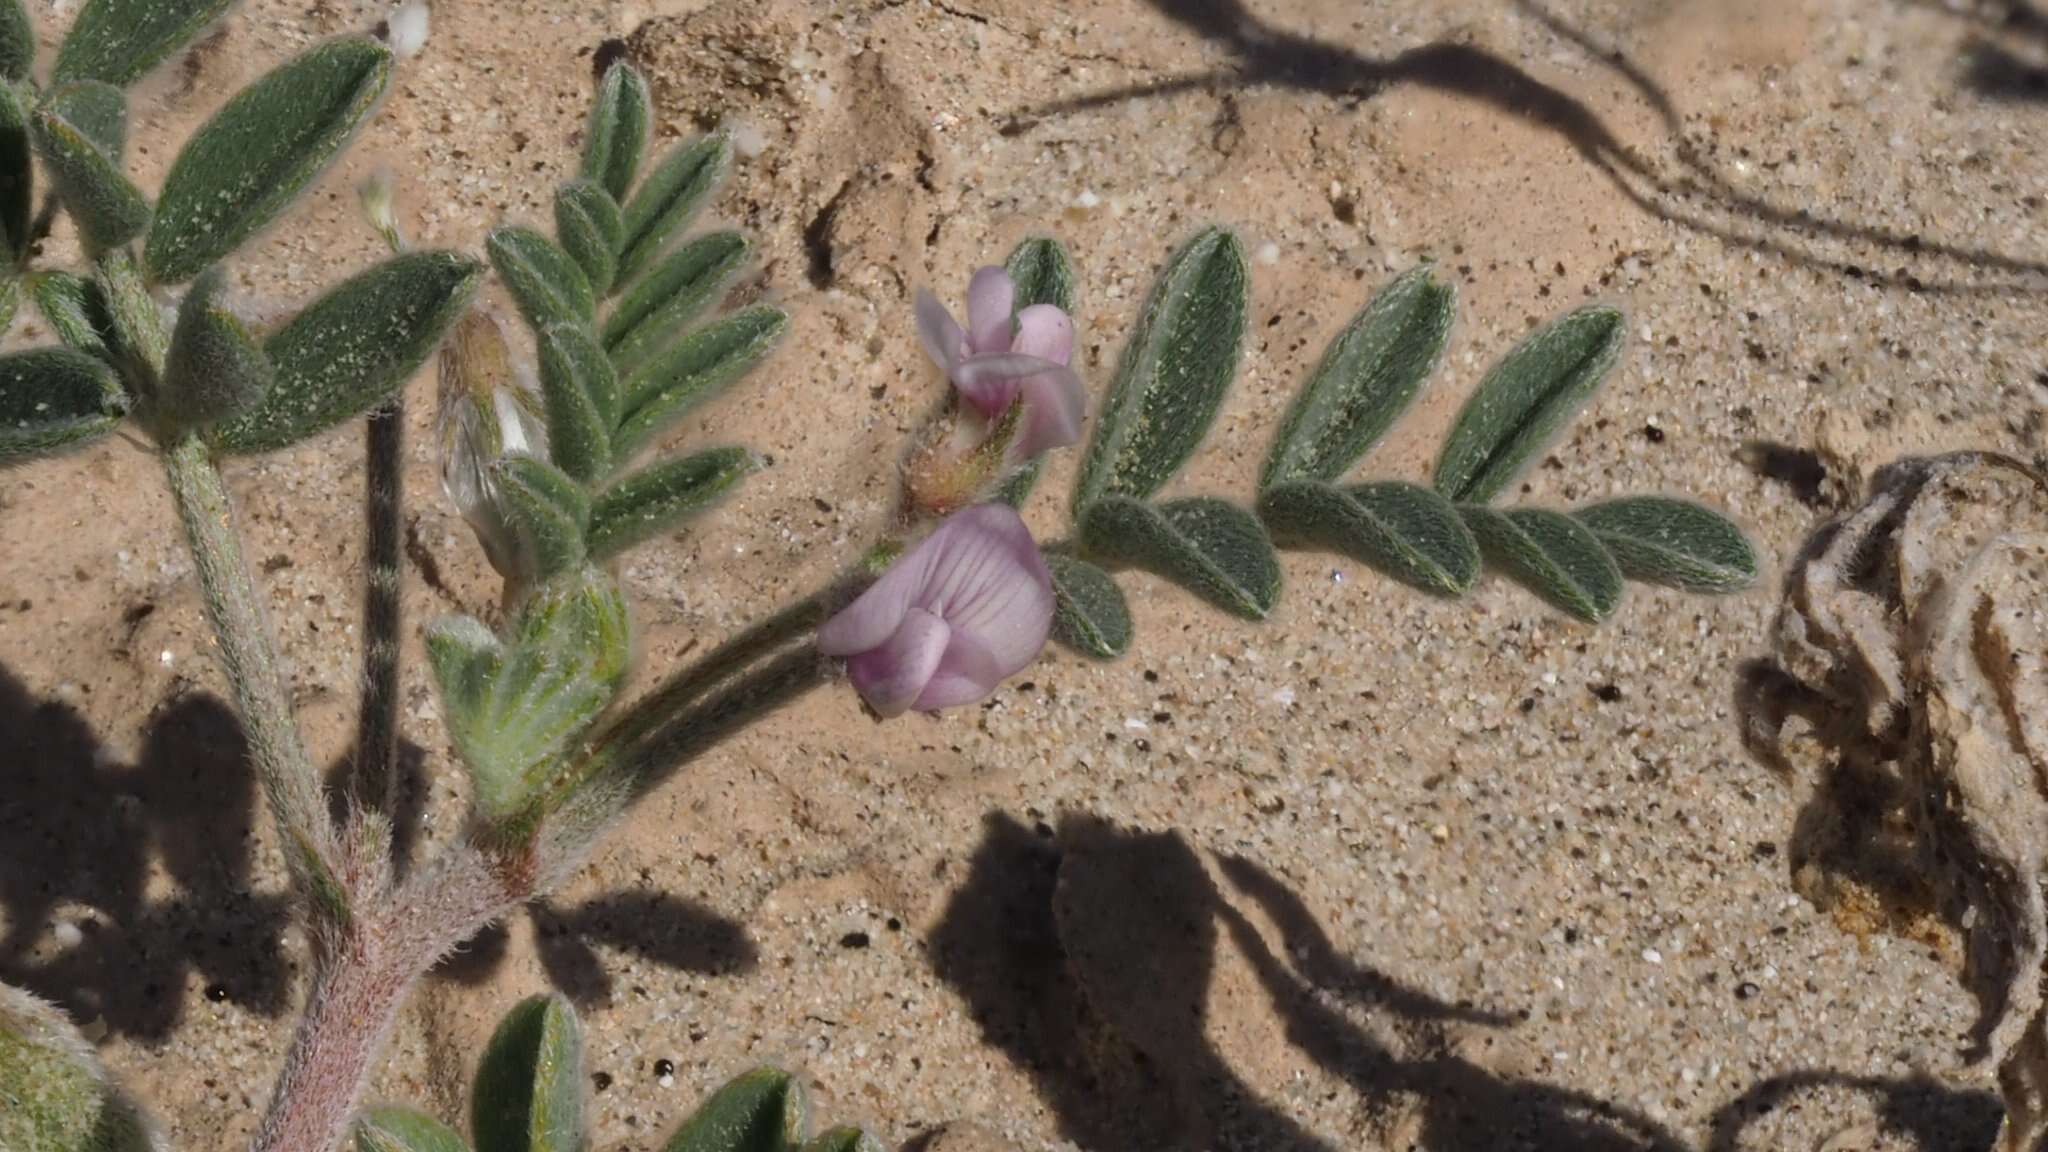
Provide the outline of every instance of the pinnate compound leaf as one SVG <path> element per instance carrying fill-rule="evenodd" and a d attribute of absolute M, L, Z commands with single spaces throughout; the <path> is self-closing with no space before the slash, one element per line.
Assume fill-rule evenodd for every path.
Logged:
<path fill-rule="evenodd" d="M 722 182 L 728 168 L 731 151 L 728 139 L 722 134 L 713 134 L 680 146 L 663 160 L 624 206 L 625 245 L 620 259 L 619 282 L 629 282 L 660 255 L 670 238 L 680 235 Z"/>
<path fill-rule="evenodd" d="M 646 81 L 634 67 L 622 61 L 611 64 L 602 78 L 587 128 L 580 176 L 601 186 L 616 200 L 624 200 L 632 186 L 646 144 L 651 116 L 651 99 Z"/>
<path fill-rule="evenodd" d="M 55 1152 L 153 1152 L 157 1145 L 142 1114 L 109 1084 L 92 1048 L 57 1008 L 9 986 L 0 985 L 0 1148 Z"/>
<path fill-rule="evenodd" d="M 146 196 L 123 174 L 118 156 L 107 153 L 94 133 L 106 133 L 105 123 L 93 125 L 93 132 L 65 118 L 57 107 L 46 104 L 31 116 L 36 151 L 41 155 L 61 197 L 89 249 L 97 253 L 122 246 L 142 233 L 151 222 L 151 208 Z"/>
<path fill-rule="evenodd" d="M 254 408 L 269 390 L 275 377 L 271 362 L 242 322 L 220 300 L 222 274 L 218 266 L 200 276 L 181 304 L 168 355 L 157 415 L 166 430 L 175 433 L 204 427 Z"/>
<path fill-rule="evenodd" d="M 427 630 L 427 648 L 452 742 L 472 777 L 474 804 L 487 823 L 515 817 L 540 795 L 557 772 L 565 749 L 607 708 L 626 669 L 629 635 L 624 599 L 608 576 L 584 567 L 542 584 L 521 610 L 510 639 L 503 641 L 471 617 L 441 619 Z"/>
<path fill-rule="evenodd" d="M 714 232 L 685 243 L 642 278 L 618 301 L 603 326 L 603 344 L 622 367 L 630 367 L 645 357 L 658 352 L 681 333 L 708 308 L 716 304 L 734 273 L 745 263 L 750 249 L 746 238 L 735 232 Z"/>
<path fill-rule="evenodd" d="M 1619 604 L 1623 591 L 1623 577 L 1615 561 L 1592 531 L 1568 515 L 1539 507 L 1497 510 L 1480 505 L 1460 505 L 1459 511 L 1478 543 L 1487 565 L 1512 579 L 1558 609 L 1583 620 L 1596 623 L 1608 617 Z"/>
<path fill-rule="evenodd" d="M 789 325 L 785 312 L 770 306 L 754 306 L 726 316 L 695 331 L 633 375 L 622 385 L 622 407 L 625 415 L 614 438 L 615 459 L 624 461 L 682 418 L 685 414 L 742 378 L 771 352 Z"/>
<path fill-rule="evenodd" d="M 190 41 L 234 1 L 230 0 L 87 0 L 69 29 L 57 57 L 52 78 L 59 83 L 91 80 L 127 87 Z"/>
<path fill-rule="evenodd" d="M 555 205 L 556 233 L 561 245 L 584 273 L 595 295 L 602 298 L 609 290 L 616 274 L 618 250 L 623 240 L 622 218 L 617 204 L 603 188 L 589 181 L 576 181 L 562 185 L 557 191 Z"/>
<path fill-rule="evenodd" d="M 111 323 L 107 302 L 96 282 L 61 270 L 31 272 L 27 279 L 28 291 L 37 308 L 56 336 L 68 347 L 103 358 L 110 356 L 106 333 Z"/>
<path fill-rule="evenodd" d="M 478 1148 L 492 1152 L 581 1152 L 584 1140 L 582 1117 L 582 1028 L 570 1004 L 558 994 L 525 999 L 506 1014 L 485 1048 L 474 1082 L 470 1130 Z"/>
<path fill-rule="evenodd" d="M 1334 340 L 1286 415 L 1260 477 L 1262 490 L 1290 480 L 1336 481 L 1364 456 L 1411 403 L 1439 362 L 1455 313 L 1455 288 L 1434 278 L 1432 266 L 1425 264 L 1399 277 L 1383 288 Z"/>
<path fill-rule="evenodd" d="M 1736 592 L 1752 584 L 1758 576 L 1758 562 L 1752 545 L 1741 529 L 1717 512 L 1691 501 L 1659 497 L 1626 497 L 1579 509 L 1572 514 L 1604 543 L 1627 579 L 1699 593 L 1716 594 Z"/>
<path fill-rule="evenodd" d="M 1034 305 L 1049 304 L 1072 316 L 1078 304 L 1077 287 L 1078 278 L 1069 255 L 1058 240 L 1046 237 L 1034 237 L 1021 242 L 1011 253 L 1004 265 L 1015 287 L 1015 309 L 1020 310 Z"/>
<path fill-rule="evenodd" d="M 591 325 L 595 314 L 595 298 L 590 281 L 570 255 L 543 233 L 527 227 L 507 225 L 493 229 L 487 237 L 486 248 L 493 265 L 530 327 L 537 332 L 556 324 Z"/>
<path fill-rule="evenodd" d="M 366 37 L 343 37 L 315 46 L 264 75 L 235 95 L 186 142 L 166 176 L 144 252 L 147 274 L 158 283 L 176 283 L 192 278 L 275 220 L 308 186 L 370 116 L 390 77 L 393 56 L 385 45 Z"/>
<path fill-rule="evenodd" d="M 754 454 L 737 447 L 718 447 L 652 465 L 616 482 L 593 499 L 586 545 L 592 558 L 601 561 L 677 527 L 680 523 L 704 511 L 760 467 Z"/>
<path fill-rule="evenodd" d="M 548 431 L 548 451 L 553 462 L 572 478 L 586 483 L 595 481 L 612 468 L 610 429 L 617 409 L 617 383 L 614 369 L 582 325 L 554 324 L 539 334 L 540 374 Z"/>
<path fill-rule="evenodd" d="M 1481 566 L 1478 545 L 1453 504 L 1432 490 L 1403 482 L 1379 482 L 1347 487 L 1308 479 L 1280 483 L 1260 495 L 1259 515 L 1282 546 L 1299 545 L 1326 549 L 1350 558 L 1432 595 L 1455 598 L 1464 595 L 1475 583 Z"/>
<path fill-rule="evenodd" d="M 1146 568 L 1228 611 L 1251 620 L 1263 619 L 1278 599 L 1281 575 L 1275 551 L 1264 529 L 1250 512 L 1217 498 L 1198 498 L 1154 504 L 1119 496 L 1104 496 L 1089 505 L 1081 523 L 1081 538 L 1089 557 Z"/>
<path fill-rule="evenodd" d="M 516 454 L 504 457 L 492 467 L 501 509 L 537 566 L 536 578 L 546 580 L 581 566 L 587 556 L 584 535 L 590 512 L 589 496 L 575 480 L 551 464 L 528 455 Z"/>
<path fill-rule="evenodd" d="M 1590 398 L 1619 355 L 1625 336 L 1623 315 L 1612 306 L 1592 305 L 1573 311 L 1537 330 L 1501 359 L 1487 374 L 1460 413 L 1444 445 L 1435 470 L 1434 487 L 1458 504 L 1485 504 L 1507 488 Z"/>
<path fill-rule="evenodd" d="M 1142 500 L 1152 495 L 1183 466 L 1206 434 L 1237 371 L 1245 320 L 1248 274 L 1241 245 L 1233 233 L 1213 227 L 1199 234 L 1177 253 L 1159 279 L 1124 352 L 1081 469 L 1073 504 L 1076 520 L 1084 518 L 1089 505 L 1108 495 Z"/>
<path fill-rule="evenodd" d="M 801 1152 L 887 1152 L 879 1140 L 863 1130 L 855 1127 L 847 1126 L 832 1129 L 818 1136 L 802 1146 Z"/>
<path fill-rule="evenodd" d="M 1095 659 L 1106 660 L 1121 656 L 1129 647 L 1134 629 L 1122 591 L 1108 573 L 1086 561 L 1051 551 L 1043 555 L 1052 578 L 1056 604 L 1051 637 L 1068 648 Z"/>
<path fill-rule="evenodd" d="M 102 360 L 74 349 L 51 347 L 0 355 L 0 467 L 60 450 L 111 431 L 128 408 L 127 397 L 114 370 Z"/>
<path fill-rule="evenodd" d="M 18 81 L 28 78 L 34 62 L 36 50 L 36 38 L 33 23 L 21 0 L 0 0 L 0 77 L 10 81 Z"/>
<path fill-rule="evenodd" d="M 365 1110 L 358 1120 L 354 1132 L 354 1152 L 470 1152 L 459 1134 L 433 1117 L 410 1109 L 394 1107 L 374 1107 Z"/>
<path fill-rule="evenodd" d="M 699 1107 L 662 1146 L 663 1152 L 782 1152 L 802 1145 L 808 1130 L 807 1104 L 802 1089 L 788 1074 L 773 1068 L 760 1068 L 730 1081 Z"/>
<path fill-rule="evenodd" d="M 4 242 L 6 254 L 18 262 L 27 250 L 33 225 L 34 191 L 30 114 L 20 90 L 9 84 L 0 84 L 0 242 Z"/>
<path fill-rule="evenodd" d="M 412 376 L 466 309 L 480 279 L 481 267 L 472 259 L 454 252 L 427 250 L 397 256 L 342 282 L 265 340 L 264 349 L 276 371 L 271 389 L 254 409 L 214 429 L 213 442 L 223 450 L 237 455 L 272 451 L 303 440 L 381 404 Z"/>

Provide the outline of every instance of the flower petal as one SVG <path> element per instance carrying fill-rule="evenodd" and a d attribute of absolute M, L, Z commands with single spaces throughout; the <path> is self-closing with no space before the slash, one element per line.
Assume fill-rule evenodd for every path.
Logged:
<path fill-rule="evenodd" d="M 970 352 L 977 355 L 1010 351 L 1014 334 L 1013 319 L 1015 288 L 1010 276 L 1000 267 L 991 266 L 980 269 L 974 275 L 968 288 L 968 323 Z"/>
<path fill-rule="evenodd" d="M 1020 384 L 1021 400 L 1024 406 L 1023 420 L 1008 452 L 1013 460 L 1032 460 L 1047 451 L 1076 443 L 1080 438 L 1086 407 L 1085 386 L 1071 369 L 1061 368 L 1029 377 Z"/>
<path fill-rule="evenodd" d="M 941 368 L 950 371 L 954 364 L 965 354 L 966 335 L 944 306 L 929 290 L 919 288 L 914 295 L 914 310 L 919 338 L 929 358 Z"/>
<path fill-rule="evenodd" d="M 897 559 L 879 579 L 820 628 L 817 637 L 818 648 L 825 656 L 848 657 L 882 646 L 902 625 L 906 614 L 917 601 L 929 566 L 929 555 L 921 545 Z"/>
<path fill-rule="evenodd" d="M 1052 304 L 1037 304 L 1021 310 L 1016 317 L 1017 331 L 1009 351 L 1051 361 L 1064 365 L 1071 364 L 1074 336 L 1074 328 L 1071 316 Z"/>
<path fill-rule="evenodd" d="M 1085 413 L 1086 389 L 1076 373 L 1060 363 L 1033 356 L 1014 354 L 972 357 L 958 365 L 952 375 L 957 391 L 988 419 L 998 415 L 1020 396 L 1025 406 L 1021 425 L 1008 453 L 1013 460 L 1032 459 L 1048 450 L 1078 442 Z"/>
<path fill-rule="evenodd" d="M 899 715 L 918 702 L 945 655 L 952 629 L 938 616 L 914 607 L 906 614 L 900 626 L 882 646 L 854 655 L 848 662 L 849 677 L 858 692 L 878 714 L 886 718 Z"/>
<path fill-rule="evenodd" d="M 1033 538 L 1015 511 L 1004 504 L 981 504 L 954 514 L 919 549 L 932 548 L 930 566 L 919 604 L 945 618 L 955 631 L 955 644 L 970 640 L 984 651 L 1003 677 L 1029 664 L 1042 648 L 1049 632 L 1054 605 L 1050 574 Z"/>
<path fill-rule="evenodd" d="M 1009 675 L 1022 669 L 1003 667 L 986 648 L 971 637 L 955 630 L 943 658 L 913 705 L 919 711 L 933 711 L 971 703 L 987 697 Z"/>

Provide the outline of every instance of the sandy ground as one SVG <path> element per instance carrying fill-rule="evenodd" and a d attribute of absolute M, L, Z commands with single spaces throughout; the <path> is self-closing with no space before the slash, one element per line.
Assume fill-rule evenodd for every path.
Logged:
<path fill-rule="evenodd" d="M 756 236 L 763 256 L 745 292 L 792 308 L 796 328 L 777 360 L 678 439 L 750 443 L 774 465 L 702 526 L 639 551 L 625 567 L 650 677 L 816 585 L 852 557 L 891 499 L 894 457 L 939 387 L 915 347 L 907 295 L 923 283 L 957 296 L 970 271 L 1034 231 L 1062 235 L 1083 270 L 1082 368 L 1099 388 L 1163 254 L 1202 222 L 1232 224 L 1255 254 L 1250 348 L 1217 432 L 1177 488 L 1243 496 L 1292 388 L 1375 283 L 1429 255 L 1458 281 L 1461 317 L 1443 372 L 1366 471 L 1420 478 L 1457 403 L 1488 363 L 1540 319 L 1590 298 L 1624 305 L 1635 338 L 1604 393 L 1526 484 L 1532 503 L 1647 491 L 1699 493 L 1750 526 L 1774 575 L 1749 595 L 1711 601 L 1637 588 L 1604 628 L 1570 624 L 1498 580 L 1463 604 L 1434 602 L 1329 556 L 1288 555 L 1284 603 L 1263 626 L 1223 618 L 1156 578 L 1127 577 L 1140 637 L 1126 660 L 1094 665 L 1057 650 L 981 708 L 876 726 L 843 687 L 824 690 L 701 759 L 651 799 L 568 890 L 484 940 L 414 998 L 376 1091 L 457 1114 L 472 1055 L 501 1009 L 553 981 L 584 1009 L 597 1148 L 648 1149 L 708 1086 L 758 1061 L 781 1061 L 813 1082 L 822 1110 L 916 1147 L 1339 1149 L 1987 1149 L 1999 1112 L 1965 1046 L 1975 1007 L 1955 984 L 1953 940 L 1935 923 L 1794 877 L 1811 854 L 1801 792 L 1744 752 L 1736 698 L 1746 662 L 1766 651 L 1777 569 L 1870 469 L 1899 454 L 1980 446 L 2041 460 L 2048 391 L 2048 14 L 1913 0 L 895 0 L 444 1 L 382 115 L 291 221 L 236 263 L 250 302 L 281 307 L 376 254 L 348 189 L 376 164 L 395 171 L 418 240 L 473 248 L 501 217 L 544 219 L 552 183 L 572 170 L 599 46 L 620 38 L 656 81 L 664 139 L 727 122 L 754 148 L 716 212 Z M 234 1147 L 252 1129 L 287 1037 L 302 956 L 159 473 L 135 446 L 113 442 L 7 474 L 0 518 L 0 976 L 52 993 L 104 1033 L 103 1053 L 186 1149 Z M 316 753 L 339 762 L 353 731 L 362 452 L 352 431 L 230 472 Z M 381 10 L 340 0 L 251 0 L 192 55 L 150 81 L 130 134 L 146 186 L 225 93 L 317 37 L 374 23 Z M 412 390 L 411 624 L 494 596 L 481 556 L 437 493 L 423 379 Z M 417 852 L 456 829 L 462 802 L 425 672 L 412 663 L 405 708 L 422 778 Z M 1045 536 L 1063 532 L 1069 459 L 1027 510 Z M 74 5 L 36 0 L 51 35 Z"/>

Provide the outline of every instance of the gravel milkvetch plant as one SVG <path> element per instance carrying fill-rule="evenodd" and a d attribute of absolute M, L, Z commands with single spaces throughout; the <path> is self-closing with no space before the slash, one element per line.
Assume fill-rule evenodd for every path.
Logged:
<path fill-rule="evenodd" d="M 649 86 L 624 62 L 600 78 L 577 172 L 554 191 L 552 220 L 495 227 L 477 257 L 409 246 L 383 179 L 364 188 L 364 207 L 393 252 L 268 328 L 236 312 L 223 265 L 263 233 L 346 145 L 391 81 L 393 53 L 374 38 L 345 37 L 310 47 L 234 95 L 185 143 L 153 196 L 127 176 L 125 89 L 221 15 L 226 0 L 86 0 L 44 83 L 33 79 L 34 39 L 20 0 L 0 0 L 0 310 L 35 307 L 58 343 L 0 355 L 0 466 L 79 446 L 127 424 L 161 461 L 312 948 L 310 989 L 253 1147 L 258 1152 L 464 1148 L 436 1121 L 361 1104 L 365 1081 L 406 995 L 427 968 L 478 930 L 567 879 L 619 816 L 693 755 L 816 685 L 843 675 L 877 716 L 966 705 L 1031 663 L 1049 636 L 1097 658 L 1120 655 L 1134 632 L 1115 569 L 1149 568 L 1234 615 L 1263 619 L 1282 591 L 1273 540 L 1346 552 L 1432 594 L 1461 596 L 1490 565 L 1588 620 L 1612 613 L 1625 577 L 1724 592 L 1754 575 L 1748 541 L 1716 513 L 1683 501 L 1629 499 L 1566 513 L 1491 505 L 1586 399 L 1614 361 L 1623 329 L 1611 309 L 1574 312 L 1533 335 L 1487 375 L 1448 439 L 1432 485 L 1340 482 L 1424 385 L 1448 337 L 1452 296 L 1422 268 L 1388 286 L 1335 342 L 1288 414 L 1252 507 L 1209 496 L 1159 499 L 1204 442 L 1239 368 L 1249 274 L 1236 236 L 1211 227 L 1173 253 L 1138 318 L 1091 431 L 1073 357 L 1080 276 L 1058 242 L 1032 238 L 969 282 L 965 326 L 925 294 L 914 305 L 918 334 L 949 389 L 903 456 L 901 500 L 848 571 L 627 701 L 632 613 L 611 571 L 627 552 L 704 515 L 763 465 L 742 445 L 669 450 L 683 421 L 766 361 L 790 322 L 774 305 L 724 306 L 752 246 L 738 231 L 694 228 L 732 160 L 728 141 L 712 133 L 649 157 Z M 221 463 L 302 443 L 367 416 L 362 709 L 347 805 L 334 817 L 308 756 L 236 529 Z M 401 636 L 402 385 L 438 351 L 442 485 L 503 581 L 496 612 L 429 623 L 424 645 L 471 802 L 463 834 L 399 874 L 392 857 Z M 111 1089 L 68 1024 L 41 1003 L 9 992 L 0 1009 L 0 1146 L 126 1152 L 152 1140 L 139 1111 Z M 582 1147 L 579 1039 L 566 1005 L 536 1000 L 513 1014 L 483 1058 L 471 1128 L 479 1152 Z M 807 1140 L 788 1079 L 760 1072 L 728 1086 L 667 1144 L 675 1152 L 872 1148 L 854 1129 Z M 1049 453 L 1087 437 L 1063 539 L 1040 548 L 1019 514 Z M 37 163 L 85 250 L 82 270 L 38 267 Z M 489 267 L 532 339 L 533 361 L 477 290 Z"/>

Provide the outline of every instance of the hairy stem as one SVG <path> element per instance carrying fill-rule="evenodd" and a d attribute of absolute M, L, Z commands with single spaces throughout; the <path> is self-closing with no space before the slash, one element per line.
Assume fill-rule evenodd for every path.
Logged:
<path fill-rule="evenodd" d="M 310 899 L 321 931 L 347 920 L 347 895 L 339 878 L 339 854 L 333 829 L 324 812 L 319 781 L 305 748 L 292 708 L 261 603 L 244 560 L 227 488 L 203 441 L 189 436 L 164 453 L 167 476 L 195 560 L 205 606 L 247 735 L 253 759 L 296 886 Z"/>
<path fill-rule="evenodd" d="M 510 868 L 467 844 L 457 844 L 401 886 L 388 906 L 366 912 L 351 924 L 316 978 L 251 1152 L 333 1152 L 342 1144 L 359 1106 L 373 1063 L 387 1040 L 409 990 L 436 961 L 473 934 L 527 899 L 531 890 L 520 869 Z"/>
<path fill-rule="evenodd" d="M 358 727 L 354 784 L 355 802 L 397 822 L 403 782 L 397 764 L 401 676 L 402 608 L 402 462 L 405 410 L 401 396 L 370 415 L 366 428 L 366 585 L 363 612 L 363 687 Z"/>

